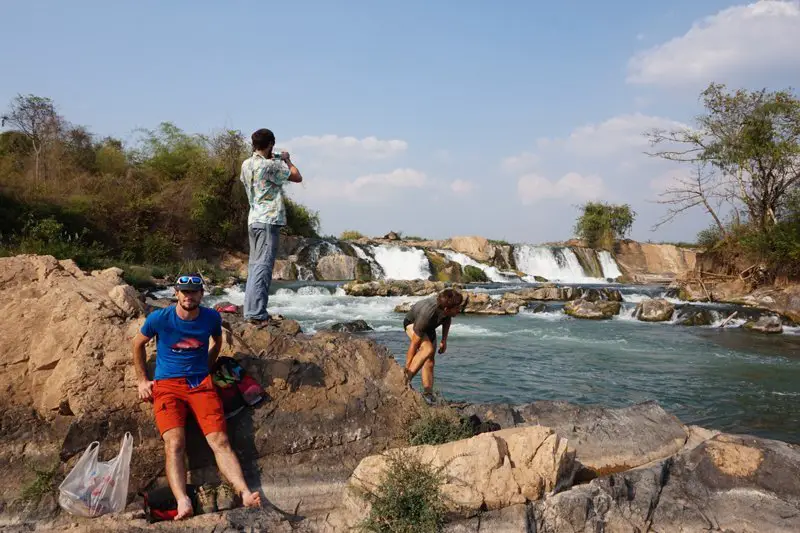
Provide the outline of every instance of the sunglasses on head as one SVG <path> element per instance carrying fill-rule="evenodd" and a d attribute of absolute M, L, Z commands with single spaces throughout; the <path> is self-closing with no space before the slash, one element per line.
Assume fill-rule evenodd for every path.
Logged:
<path fill-rule="evenodd" d="M 201 278 L 197 276 L 182 276 L 178 278 L 178 283 L 181 284 L 202 284 L 203 282 L 202 278 Z"/>

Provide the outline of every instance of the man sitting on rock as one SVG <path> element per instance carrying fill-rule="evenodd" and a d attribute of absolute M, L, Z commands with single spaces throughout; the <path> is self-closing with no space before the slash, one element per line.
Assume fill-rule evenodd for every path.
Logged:
<path fill-rule="evenodd" d="M 261 506 L 260 495 L 248 489 L 238 460 L 229 442 L 222 403 L 216 391 L 209 372 L 221 349 L 221 316 L 217 311 L 200 305 L 204 293 L 203 280 L 198 273 L 178 277 L 176 287 L 177 305 L 151 312 L 133 342 L 133 355 L 140 400 L 153 400 L 156 425 L 165 443 L 166 471 L 169 485 L 178 504 L 176 520 L 193 515 L 192 503 L 186 491 L 186 471 L 184 462 L 186 414 L 190 408 L 214 455 L 220 471 L 240 495 L 245 506 L 256 507 Z M 158 338 L 154 382 L 147 379 L 145 345 L 154 337 Z M 209 347 L 209 338 L 214 341 Z"/>
<path fill-rule="evenodd" d="M 405 370 L 408 383 L 422 369 L 421 377 L 424 397 L 429 403 L 433 401 L 432 390 L 434 379 L 435 354 L 436 348 L 436 328 L 442 325 L 442 338 L 438 352 L 443 355 L 447 348 L 447 340 L 452 317 L 456 316 L 461 310 L 463 299 L 462 294 L 452 289 L 445 289 L 436 296 L 422 300 L 414 304 L 404 318 L 404 328 L 410 340 L 410 344 L 407 352 Z"/>

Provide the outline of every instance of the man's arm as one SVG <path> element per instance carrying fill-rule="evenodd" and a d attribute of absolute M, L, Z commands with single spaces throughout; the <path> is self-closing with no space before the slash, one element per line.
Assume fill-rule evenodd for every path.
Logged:
<path fill-rule="evenodd" d="M 303 180 L 302 176 L 299 170 L 293 163 L 290 159 L 288 153 L 285 160 L 284 160 L 288 167 L 289 167 L 290 173 L 288 180 L 292 182 L 299 183 Z"/>
<path fill-rule="evenodd" d="M 138 395 L 141 400 L 149 400 L 152 396 L 152 386 L 153 382 L 148 379 L 146 365 L 146 358 L 147 358 L 145 346 L 150 341 L 150 337 L 146 336 L 139 331 L 133 341 L 133 360 L 137 381 Z"/>
<path fill-rule="evenodd" d="M 447 340 L 452 319 L 450 317 L 446 317 L 442 322 L 442 339 L 440 345 L 439 352 L 440 354 L 445 352 L 447 348 Z"/>
<path fill-rule="evenodd" d="M 209 349 L 209 372 L 214 368 L 214 365 L 219 355 L 222 345 L 222 335 L 211 335 L 212 343 Z"/>

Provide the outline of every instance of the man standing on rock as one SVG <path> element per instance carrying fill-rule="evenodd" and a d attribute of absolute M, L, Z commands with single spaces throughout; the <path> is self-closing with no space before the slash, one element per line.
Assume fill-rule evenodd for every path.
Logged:
<path fill-rule="evenodd" d="M 187 409 L 191 410 L 213 453 L 220 471 L 240 495 L 245 506 L 256 507 L 261 505 L 259 493 L 250 491 L 246 484 L 240 464 L 229 442 L 222 403 L 213 384 L 210 371 L 221 349 L 221 316 L 217 311 L 200 305 L 204 292 L 202 278 L 198 273 L 178 277 L 176 287 L 177 305 L 154 311 L 149 315 L 133 342 L 133 356 L 140 400 L 153 400 L 155 420 L 165 444 L 166 472 L 170 488 L 178 503 L 176 520 L 193 515 L 192 503 L 186 491 L 185 444 L 185 426 Z M 147 378 L 145 345 L 154 337 L 158 338 L 154 382 Z"/>
<path fill-rule="evenodd" d="M 445 289 L 435 297 L 431 297 L 415 303 L 404 318 L 404 328 L 410 340 L 410 344 L 407 352 L 405 370 L 408 383 L 422 369 L 421 377 L 424 397 L 429 403 L 433 401 L 432 392 L 434 380 L 434 374 L 436 343 L 436 328 L 442 325 L 442 338 L 438 353 L 443 354 L 447 348 L 447 340 L 452 317 L 456 316 L 461 310 L 463 299 L 462 294 L 452 289 Z"/>
<path fill-rule="evenodd" d="M 254 154 L 242 163 L 240 179 L 243 183 L 250 206 L 248 221 L 249 245 L 250 251 L 244 303 L 244 318 L 255 325 L 264 325 L 269 323 L 270 317 L 267 310 L 269 291 L 275 259 L 278 251 L 280 228 L 286 224 L 283 185 L 288 181 L 298 183 L 302 181 L 302 177 L 298 169 L 292 162 L 288 153 L 273 154 L 275 139 L 273 132 L 267 129 L 259 129 L 251 135 Z"/>

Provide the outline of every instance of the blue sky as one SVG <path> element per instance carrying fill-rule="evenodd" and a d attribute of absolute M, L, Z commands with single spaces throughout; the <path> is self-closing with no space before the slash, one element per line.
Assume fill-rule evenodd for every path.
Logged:
<path fill-rule="evenodd" d="M 289 194 L 320 212 L 324 233 L 337 234 L 347 228 L 378 236 L 392 229 L 431 238 L 474 233 L 512 241 L 543 242 L 570 238 L 578 204 L 589 199 L 631 203 L 639 215 L 632 236 L 642 240 L 689 240 L 708 223 L 702 213 L 692 214 L 654 233 L 649 230 L 664 208 L 650 202 L 680 169 L 645 157 L 642 130 L 690 122 L 699 109 L 697 95 L 711 80 L 747 87 L 796 87 L 800 78 L 800 1 L 768 0 L 752 4 L 712 0 L 659 2 L 500 2 L 494 7 L 479 1 L 334 2 L 102 2 L 4 1 L 1 9 L 0 106 L 21 92 L 51 97 L 66 118 L 99 134 L 135 141 L 134 129 L 171 121 L 188 132 L 209 133 L 222 128 L 238 129 L 247 134 L 260 127 L 273 128 L 281 145 L 291 150 L 307 181 Z"/>

